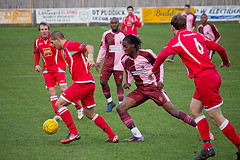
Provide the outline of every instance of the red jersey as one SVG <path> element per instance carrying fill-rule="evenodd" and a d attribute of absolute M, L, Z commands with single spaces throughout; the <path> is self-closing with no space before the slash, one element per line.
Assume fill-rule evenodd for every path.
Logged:
<path fill-rule="evenodd" d="M 64 72 L 64 71 L 66 68 L 66 66 L 62 55 L 60 50 L 58 50 L 54 47 L 52 45 L 50 41 L 49 42 L 50 33 L 49 36 L 45 41 L 42 37 L 43 36 L 38 37 L 34 42 L 34 48 L 35 62 L 35 66 L 38 65 L 40 59 L 40 55 L 41 55 L 43 62 L 43 73 L 52 72 Z"/>
<path fill-rule="evenodd" d="M 95 83 L 92 75 L 90 71 L 90 67 L 87 63 L 87 60 L 85 52 L 86 52 L 86 44 L 84 44 L 76 42 L 72 42 L 68 40 L 64 43 L 63 48 L 64 52 L 64 56 L 69 68 L 69 71 L 72 76 L 72 80 L 76 83 Z"/>
<path fill-rule="evenodd" d="M 136 36 L 137 36 L 137 27 L 141 27 L 141 23 L 140 20 L 136 15 L 132 14 L 130 17 L 129 15 L 124 18 L 123 21 L 121 28 L 121 32 L 122 31 L 126 30 L 125 31 L 128 35 L 132 34 Z M 133 21 L 133 23 L 132 23 L 128 20 L 132 19 Z"/>
<path fill-rule="evenodd" d="M 209 56 L 208 49 L 212 50 L 216 50 L 220 45 L 219 45 L 211 40 L 205 36 L 201 34 L 189 31 L 186 29 L 182 29 L 180 30 L 179 30 L 176 36 L 172 38 L 160 53 L 155 64 L 153 69 L 152 70 L 154 73 L 157 68 L 162 62 L 162 60 L 157 60 L 162 58 L 164 53 L 173 54 L 178 54 L 182 60 L 182 61 L 185 65 L 188 71 L 188 74 L 189 78 L 192 78 L 202 71 L 211 68 L 215 68 L 215 67 L 214 63 L 213 65 Z M 224 64 L 228 64 L 228 59 L 226 54 L 224 51 L 224 53 L 219 56 L 221 56 L 224 63 Z"/>

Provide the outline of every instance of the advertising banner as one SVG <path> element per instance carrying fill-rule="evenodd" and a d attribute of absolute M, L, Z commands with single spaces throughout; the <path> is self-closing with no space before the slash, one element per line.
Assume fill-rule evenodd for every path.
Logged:
<path fill-rule="evenodd" d="M 120 23 L 124 20 L 122 19 L 128 15 L 127 9 L 124 7 L 117 8 L 113 7 L 115 8 L 90 8 L 90 22 L 105 23 L 109 23 L 112 17 L 116 17 L 119 18 Z M 138 16 L 141 22 L 142 22 L 142 9 L 140 8 L 135 8 L 134 10 L 134 14 Z"/>
<path fill-rule="evenodd" d="M 30 10 L 1 10 L 0 13 L 0 24 L 32 24 L 32 11 Z"/>
<path fill-rule="evenodd" d="M 183 8 L 142 8 L 142 16 L 143 14 L 142 22 L 147 23 L 169 23 L 171 20 L 172 16 L 176 13 L 181 12 L 185 12 Z M 192 6 L 191 11 L 193 13 L 194 13 L 194 9 Z"/>
<path fill-rule="evenodd" d="M 51 8 L 47 9 L 36 9 L 36 23 L 38 24 L 43 21 L 49 23 L 49 24 L 53 24 L 72 23 L 88 23 L 89 19 L 89 9 L 84 9 L 80 8 L 76 9 L 70 8 L 60 8 L 56 9 Z"/>
<path fill-rule="evenodd" d="M 211 21 L 239 21 L 240 19 L 240 7 L 238 6 L 195 6 L 195 13 L 197 20 L 200 20 L 202 14 L 204 13 L 208 16 L 208 20 Z"/>

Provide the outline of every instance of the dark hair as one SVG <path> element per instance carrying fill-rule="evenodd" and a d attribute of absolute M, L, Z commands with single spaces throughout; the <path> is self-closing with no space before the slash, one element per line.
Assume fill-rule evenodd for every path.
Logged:
<path fill-rule="evenodd" d="M 133 6 L 129 6 L 128 5 L 127 10 L 130 8 L 132 8 L 132 10 L 134 10 Z"/>
<path fill-rule="evenodd" d="M 40 27 L 41 25 L 49 27 L 48 28 L 49 31 L 50 29 L 50 25 L 49 24 L 45 22 L 41 22 L 38 26 L 38 30 L 40 31 Z"/>
<path fill-rule="evenodd" d="M 177 30 L 183 29 L 186 28 L 186 18 L 185 17 L 180 14 L 182 13 L 178 13 L 174 14 L 171 20 L 171 23 L 170 24 Z"/>
<path fill-rule="evenodd" d="M 141 43 L 142 43 L 140 39 L 137 37 L 133 35 L 128 35 L 122 40 L 125 41 L 126 41 L 130 44 L 134 44 L 135 45 L 135 49 L 138 50 L 141 48 Z"/>
<path fill-rule="evenodd" d="M 119 19 L 116 17 L 112 17 L 114 18 L 111 18 L 110 22 L 111 24 L 112 20 L 116 20 L 119 24 Z"/>
<path fill-rule="evenodd" d="M 55 40 L 58 38 L 61 39 L 65 39 L 63 33 L 59 31 L 53 31 L 50 36 L 50 39 Z"/>
<path fill-rule="evenodd" d="M 190 4 L 185 4 L 185 8 L 186 7 L 190 8 Z"/>
<path fill-rule="evenodd" d="M 207 16 L 204 12 L 201 16 L 201 17 L 205 15 L 207 18 Z"/>

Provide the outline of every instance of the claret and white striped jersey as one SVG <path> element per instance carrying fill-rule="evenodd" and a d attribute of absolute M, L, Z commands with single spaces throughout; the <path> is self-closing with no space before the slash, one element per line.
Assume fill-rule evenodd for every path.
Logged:
<path fill-rule="evenodd" d="M 154 64 L 157 57 L 152 50 L 146 50 L 140 49 L 139 48 L 137 57 L 134 59 L 127 55 L 124 55 L 122 58 L 122 63 L 126 72 L 126 83 L 131 83 L 132 78 L 134 78 L 136 86 L 143 85 L 148 85 L 154 83 L 156 86 L 158 81 L 164 82 L 163 81 L 163 76 L 164 74 L 163 65 L 160 66 L 160 68 L 158 68 L 157 73 L 152 77 L 155 79 L 151 80 L 148 77 L 148 71 L 152 69 Z"/>
<path fill-rule="evenodd" d="M 103 66 L 109 68 L 110 68 L 113 70 L 124 71 L 124 69 L 121 63 L 121 58 L 124 54 L 124 53 L 122 45 L 122 41 L 125 37 L 127 34 L 121 31 L 116 32 L 116 33 L 111 30 L 104 32 L 102 37 L 101 44 L 99 52 L 96 63 L 100 63 L 103 58 L 105 58 Z"/>

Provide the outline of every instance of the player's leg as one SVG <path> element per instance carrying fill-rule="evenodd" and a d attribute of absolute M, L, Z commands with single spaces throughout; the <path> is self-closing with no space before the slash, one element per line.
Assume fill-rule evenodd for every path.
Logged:
<path fill-rule="evenodd" d="M 63 72 L 58 72 L 56 73 L 55 74 L 55 78 L 58 83 L 60 89 L 63 93 L 68 87 L 67 86 L 65 75 L 65 73 Z M 81 105 L 77 102 L 75 102 L 75 108 L 77 109 L 78 119 L 81 119 L 84 115 L 83 109 Z"/>
<path fill-rule="evenodd" d="M 193 98 L 190 105 L 190 111 L 193 117 L 194 117 L 197 124 L 197 127 L 204 144 L 203 143 L 203 148 L 200 153 L 196 158 L 195 156 L 195 160 L 208 159 L 206 158 L 211 157 L 215 155 L 215 151 L 211 144 L 210 140 L 209 131 L 209 127 L 208 122 L 206 118 L 202 113 L 203 106 L 202 105 L 201 101 L 198 100 Z"/>
<path fill-rule="evenodd" d="M 103 117 L 95 113 L 94 112 L 94 106 L 96 105 L 94 99 L 95 84 L 86 84 L 87 88 L 85 90 L 83 87 L 83 91 L 85 91 L 87 93 L 81 100 L 84 110 L 85 115 L 90 119 L 99 127 L 105 132 L 107 133 L 109 138 L 104 142 L 111 142 L 115 143 L 119 141 L 119 140 L 118 136 L 114 133 L 110 127 L 106 122 Z"/>
<path fill-rule="evenodd" d="M 75 124 L 74 123 L 70 112 L 66 106 L 67 106 L 72 103 L 68 102 L 67 102 L 65 98 L 61 96 L 56 103 L 56 108 L 57 108 L 60 115 L 62 119 L 68 128 L 70 133 L 69 134 L 67 137 L 67 138 L 62 140 L 61 143 L 66 144 L 66 143 L 70 143 L 71 141 L 80 139 L 81 137 L 79 133 L 76 128 Z"/>
<path fill-rule="evenodd" d="M 115 107 L 116 104 L 115 103 L 112 99 L 110 88 L 108 84 L 108 81 L 113 71 L 114 70 L 110 69 L 107 67 L 103 65 L 102 69 L 101 70 L 100 78 L 100 82 L 102 89 L 104 95 L 107 100 L 108 103 L 107 106 L 106 112 L 108 112 L 112 111 L 113 107 Z"/>
<path fill-rule="evenodd" d="M 134 122 L 131 117 L 127 111 L 127 110 L 140 104 L 144 102 L 147 98 L 139 91 L 141 89 L 137 89 L 135 90 L 129 94 L 127 96 L 121 104 L 117 107 L 117 111 L 120 117 L 120 118 L 125 125 L 126 127 L 130 129 L 133 135 L 129 138 L 124 140 L 125 141 L 144 141 L 144 138 L 139 130 L 134 123 Z"/>
<path fill-rule="evenodd" d="M 82 90 L 81 89 L 78 85 L 78 84 L 73 83 L 69 88 L 64 91 L 56 103 L 56 108 L 57 108 L 60 115 L 62 119 L 68 128 L 70 132 L 66 139 L 65 139 L 60 142 L 65 144 L 71 142 L 71 141 L 80 139 L 81 136 L 80 135 L 76 128 L 76 127 L 73 121 L 72 116 L 70 112 L 66 106 L 67 106 L 70 104 L 74 104 L 73 102 L 79 101 L 81 97 L 80 98 L 78 97 Z"/>
<path fill-rule="evenodd" d="M 124 89 L 122 85 L 123 77 L 124 72 L 122 71 L 114 71 L 113 73 L 115 81 L 117 88 L 117 95 L 119 100 L 119 104 L 121 104 L 124 98 Z"/>
<path fill-rule="evenodd" d="M 145 88 L 145 94 L 154 101 L 157 105 L 161 106 L 170 114 L 174 117 L 175 117 L 194 127 L 196 127 L 196 123 L 195 122 L 190 116 L 183 112 L 176 109 L 166 94 L 164 90 L 159 90 L 156 85 L 152 84 L 146 87 Z"/>
<path fill-rule="evenodd" d="M 53 118 L 56 120 L 60 120 L 61 118 L 59 116 L 59 112 L 58 114 L 57 110 L 55 106 L 56 101 L 57 103 L 58 98 L 56 92 L 56 81 L 53 73 L 45 73 L 43 74 L 44 76 L 45 84 L 50 96 L 51 103 L 54 111 L 56 114 L 57 115 Z"/>
<path fill-rule="evenodd" d="M 207 112 L 211 119 L 214 124 L 219 127 L 219 128 L 228 139 L 237 147 L 238 151 L 238 156 L 240 153 L 240 139 L 235 129 L 232 125 L 222 114 L 220 107 L 213 109 Z"/>
<path fill-rule="evenodd" d="M 165 103 L 162 106 L 166 111 L 174 117 L 175 117 L 182 120 L 183 122 L 188 124 L 194 127 L 196 127 L 197 124 L 196 123 L 189 115 L 181 111 L 177 110 L 171 102 L 172 101 L 169 101 Z"/>

